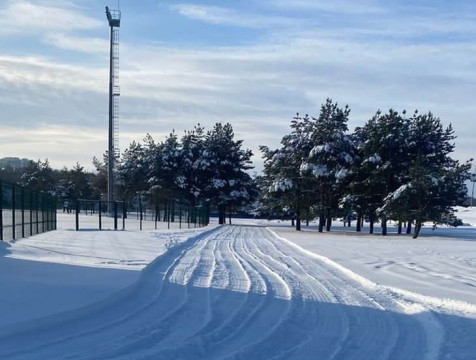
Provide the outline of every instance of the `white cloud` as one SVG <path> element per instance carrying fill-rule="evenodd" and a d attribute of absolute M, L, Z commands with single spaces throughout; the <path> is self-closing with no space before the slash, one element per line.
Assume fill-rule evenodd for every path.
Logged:
<path fill-rule="evenodd" d="M 24 1 L 9 0 L 4 8 L 0 9 L 0 34 L 19 33 L 34 33 L 38 31 L 57 31 L 86 30 L 101 27 L 102 23 L 96 19 L 82 14 L 75 7 L 65 7 L 65 2 L 55 3 L 63 6 L 54 6 Z"/>
<path fill-rule="evenodd" d="M 63 91 L 73 89 L 81 89 L 89 91 L 100 91 L 103 79 L 107 78 L 107 69 L 97 68 L 90 68 L 86 66 L 63 64 L 57 63 L 45 58 L 30 56 L 25 57 L 11 56 L 0 56 L 0 79 L 15 86 L 46 86 Z"/>
<path fill-rule="evenodd" d="M 49 33 L 44 36 L 44 42 L 55 46 L 62 49 L 71 50 L 94 54 L 107 55 L 109 51 L 109 41 L 105 39 L 101 38 L 79 37 L 68 35 L 64 33 Z"/>
<path fill-rule="evenodd" d="M 215 6 L 211 6 L 188 4 L 178 4 L 171 7 L 182 15 L 188 18 L 218 25 L 224 25 L 248 28 L 259 28 L 257 29 L 269 28 L 275 26 L 288 26 L 296 24 L 296 21 L 285 17 L 269 16 L 265 16 L 249 13 L 242 13 L 224 8 Z"/>
<path fill-rule="evenodd" d="M 361 0 L 357 1 L 353 0 L 292 0 L 293 1 L 285 0 L 271 0 L 266 2 L 271 6 L 286 9 L 301 10 L 310 11 L 308 10 L 342 14 L 361 15 L 374 15 L 386 12 L 385 8 L 379 5 L 377 1 L 373 0 Z"/>

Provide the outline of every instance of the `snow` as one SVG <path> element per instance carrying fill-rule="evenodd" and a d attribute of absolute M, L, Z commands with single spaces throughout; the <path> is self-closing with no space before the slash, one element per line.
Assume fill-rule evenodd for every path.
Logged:
<path fill-rule="evenodd" d="M 289 189 L 292 189 L 294 185 L 293 181 L 290 179 L 281 179 L 272 184 L 270 188 L 270 192 L 274 192 L 285 191 Z"/>
<path fill-rule="evenodd" d="M 77 232 L 64 229 L 1 245 L 0 307 L 18 316 L 0 324 L 0 359 L 323 359 L 400 359 L 404 360 L 473 359 L 476 352 L 476 291 L 476 231 L 474 227 L 430 229 L 424 228 L 420 239 L 412 240 L 408 236 L 356 234 L 338 226 L 330 233 L 319 233 L 312 226 L 298 233 L 282 221 L 240 220 L 237 225 L 185 230 Z M 94 297 L 75 301 L 69 292 L 79 295 L 82 290 Z M 26 303 L 7 302 L 15 290 Z M 59 216 L 63 221 L 71 223 L 71 217 Z M 32 307 L 29 317 L 20 314 Z M 470 218 L 476 213 L 471 210 L 464 213 Z M 65 301 L 70 307 L 60 307 Z M 49 302 L 47 310 L 42 301 Z"/>
<path fill-rule="evenodd" d="M 314 157 L 319 154 L 323 152 L 330 152 L 331 150 L 331 148 L 329 144 L 324 144 L 326 145 L 318 145 L 316 146 L 310 151 L 309 156 L 310 158 Z"/>
<path fill-rule="evenodd" d="M 310 171 L 314 176 L 318 177 L 327 175 L 329 172 L 326 166 L 321 164 L 302 163 L 300 167 L 300 171 L 302 172 L 306 172 Z"/>
<path fill-rule="evenodd" d="M 8 243 L 0 243 L 0 282 L 2 291 L 0 295 L 0 308 L 2 312 L 0 319 L 0 327 L 76 308 L 99 301 L 134 283 L 139 279 L 141 270 L 159 255 L 164 253 L 168 248 L 204 230 L 200 229 L 147 231 L 142 232 L 134 231 L 74 231 L 74 215 L 58 213 L 58 218 L 61 229 Z M 97 225 L 95 217 L 81 217 L 81 223 L 90 229 Z M 148 226 L 150 222 L 144 221 L 144 227 Z"/>
<path fill-rule="evenodd" d="M 367 162 L 373 164 L 378 164 L 380 163 L 382 159 L 381 158 L 378 154 L 374 154 L 374 155 L 363 161 L 365 162 L 363 163 Z"/>
<path fill-rule="evenodd" d="M 456 207 L 456 216 L 461 219 L 462 219 L 464 224 L 467 224 L 476 227 L 476 207 L 466 207 L 468 208 L 462 207 Z M 475 204 L 476 206 L 476 201 Z"/>
<path fill-rule="evenodd" d="M 412 184 L 408 183 L 401 186 L 396 190 L 385 197 L 384 201 L 384 205 L 376 210 L 377 214 L 385 211 L 388 206 L 392 204 L 392 202 L 397 201 L 407 190 L 412 188 Z"/>

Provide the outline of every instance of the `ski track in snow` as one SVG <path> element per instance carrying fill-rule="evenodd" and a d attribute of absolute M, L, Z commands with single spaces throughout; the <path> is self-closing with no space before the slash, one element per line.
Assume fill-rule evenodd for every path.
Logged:
<path fill-rule="evenodd" d="M 224 226 L 203 233 L 171 248 L 145 269 L 138 283 L 103 301 L 81 309 L 45 318 L 41 321 L 18 325 L 0 333 L 0 359 L 274 359 L 384 359 L 421 360 L 446 359 L 470 359 L 472 348 L 471 335 L 458 330 L 459 321 L 455 315 L 468 314 L 474 318 L 476 311 L 473 305 L 456 302 L 448 304 L 440 300 L 376 284 L 324 257 L 306 250 L 263 227 L 241 226 Z"/>

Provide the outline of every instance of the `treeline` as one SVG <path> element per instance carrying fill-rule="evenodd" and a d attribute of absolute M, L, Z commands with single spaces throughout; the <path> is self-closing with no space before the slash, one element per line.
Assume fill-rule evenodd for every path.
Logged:
<path fill-rule="evenodd" d="M 117 161 L 115 173 L 116 183 L 116 191 L 115 198 L 131 203 L 140 195 L 145 202 L 153 206 L 172 199 L 179 199 L 187 202 L 193 206 L 201 205 L 210 207 L 218 212 L 220 223 L 225 223 L 225 215 L 253 202 L 259 195 L 254 181 L 247 171 L 251 169 L 251 151 L 242 147 L 243 140 L 236 140 L 232 125 L 217 123 L 212 130 L 207 131 L 199 124 L 192 129 L 187 131 L 180 138 L 174 131 L 161 142 L 156 142 L 148 133 L 143 142 L 132 142 Z M 32 161 L 27 168 L 19 170 L 1 169 L 0 178 L 28 187 L 33 190 L 45 192 L 55 196 L 60 200 L 91 199 L 105 199 L 107 191 L 107 167 L 108 159 L 106 152 L 102 160 L 92 159 L 96 172 L 88 172 L 78 163 L 71 169 L 54 170 L 47 160 Z"/>
<path fill-rule="evenodd" d="M 150 135 L 146 136 L 143 143 L 132 142 L 129 147 L 123 154 L 117 168 L 117 186 L 123 199 L 130 200 L 138 194 L 146 196 L 150 204 L 158 204 L 169 198 L 178 198 L 186 200 L 193 206 L 200 205 L 210 206 L 218 211 L 220 225 L 225 222 L 225 214 L 251 202 L 257 198 L 257 189 L 252 178 L 247 171 L 251 169 L 251 161 L 252 151 L 242 148 L 243 140 L 235 140 L 232 125 L 217 123 L 212 130 L 207 131 L 199 124 L 192 129 L 187 131 L 180 138 L 174 131 L 161 142 L 156 142 Z"/>
<path fill-rule="evenodd" d="M 0 170 L 0 180 L 24 186 L 34 191 L 43 192 L 56 197 L 60 200 L 69 200 L 81 198 L 90 199 L 100 199 L 105 190 L 107 179 L 99 172 L 88 172 L 78 163 L 70 169 L 66 167 L 60 170 L 54 169 L 50 166 L 48 159 L 44 160 L 39 159 L 36 161 L 30 161 L 27 167 L 17 168 L 5 167 Z M 93 160 L 97 167 L 103 167 L 97 160 Z"/>
<path fill-rule="evenodd" d="M 418 236 L 423 223 L 429 221 L 436 223 L 453 224 L 456 220 L 452 207 L 462 204 L 468 196 L 465 182 L 469 177 L 470 161 L 462 164 L 450 156 L 454 149 L 454 132 L 451 126 L 444 127 L 439 119 L 430 113 L 421 114 L 416 111 L 411 115 L 390 110 L 386 113 L 378 112 L 363 126 L 350 133 L 347 125 L 350 113 L 349 106 L 342 108 L 329 99 L 321 107 L 318 118 L 297 115 L 291 122 L 291 132 L 282 138 L 281 147 L 273 150 L 265 146 L 260 147 L 264 158 L 264 175 L 259 179 L 260 195 L 260 212 L 263 216 L 274 217 L 288 216 L 296 219 L 296 229 L 300 231 L 302 219 L 319 219 L 318 228 L 320 232 L 331 229 L 332 218 L 356 216 L 356 231 L 360 231 L 364 218 L 369 221 L 369 232 L 373 232 L 375 222 L 380 221 L 383 236 L 387 234 L 387 222 L 392 219 L 398 223 L 398 232 L 402 233 L 402 225 L 406 222 L 408 234 L 413 230 L 414 238 Z"/>

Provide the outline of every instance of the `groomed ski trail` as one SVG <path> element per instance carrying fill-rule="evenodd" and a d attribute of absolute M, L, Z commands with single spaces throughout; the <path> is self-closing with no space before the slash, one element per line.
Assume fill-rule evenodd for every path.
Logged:
<path fill-rule="evenodd" d="M 383 290 L 367 280 L 354 276 L 327 259 L 307 251 L 262 227 L 242 226 L 223 226 L 197 236 L 173 248 L 158 258 L 145 269 L 138 283 L 113 297 L 91 306 L 0 331 L 0 359 L 264 359 L 382 359 L 422 360 L 445 359 L 445 318 L 438 316 L 428 304 L 402 294 Z M 451 344 L 457 345 L 458 338 L 452 338 Z"/>

